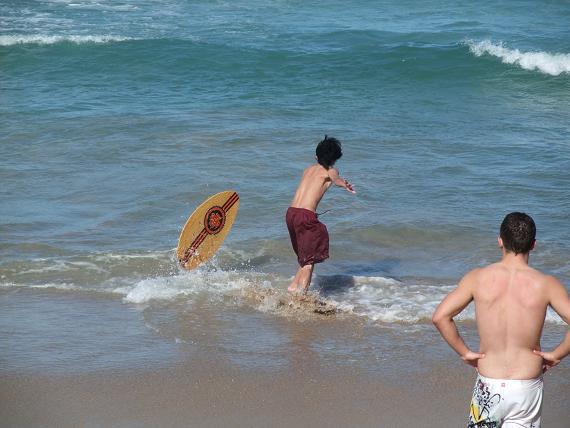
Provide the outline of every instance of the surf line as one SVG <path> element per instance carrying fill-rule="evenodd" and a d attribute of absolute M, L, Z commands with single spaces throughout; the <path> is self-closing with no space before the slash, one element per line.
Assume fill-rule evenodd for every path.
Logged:
<path fill-rule="evenodd" d="M 184 257 L 180 261 L 183 265 L 195 254 L 197 250 L 207 237 L 209 235 L 218 233 L 223 227 L 223 225 L 214 232 L 204 225 L 204 227 L 184 253 Z M 238 195 L 235 191 L 226 201 L 220 208 L 223 210 L 224 214 L 228 212 L 235 204 L 239 199 Z M 207 219 L 205 219 L 206 224 Z"/>

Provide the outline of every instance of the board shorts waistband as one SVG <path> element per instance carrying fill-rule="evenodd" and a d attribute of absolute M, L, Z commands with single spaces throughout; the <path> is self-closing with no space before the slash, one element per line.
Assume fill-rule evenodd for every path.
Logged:
<path fill-rule="evenodd" d="M 508 389 L 512 390 L 529 389 L 534 389 L 542 387 L 543 383 L 543 378 L 542 376 L 532 379 L 505 379 L 489 378 L 482 375 L 478 373 L 478 378 L 487 384 L 492 385 L 496 387 Z"/>
<path fill-rule="evenodd" d="M 312 215 L 310 214 L 317 216 L 317 214 L 316 212 L 305 208 L 293 207 L 289 206 L 288 210 L 295 211 L 302 213 L 303 212 L 309 215 Z"/>

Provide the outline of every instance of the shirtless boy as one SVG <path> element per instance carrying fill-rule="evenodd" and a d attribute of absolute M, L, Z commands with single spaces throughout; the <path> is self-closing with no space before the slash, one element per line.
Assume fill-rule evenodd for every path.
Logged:
<path fill-rule="evenodd" d="M 570 353 L 570 330 L 562 342 L 551 352 L 541 351 L 540 340 L 548 305 L 566 322 L 570 324 L 570 297 L 561 282 L 528 266 L 530 251 L 534 248 L 536 229 L 533 219 L 524 213 L 513 212 L 507 215 L 501 225 L 498 244 L 502 251 L 502 260 L 483 268 L 473 270 L 463 277 L 456 289 L 443 300 L 433 315 L 433 322 L 449 345 L 459 354 L 463 361 L 477 369 L 478 375 L 473 392 L 468 423 L 468 428 L 513 427 L 540 428 L 543 383 L 542 373 L 555 366 Z M 480 342 L 479 352 L 473 352 L 468 348 L 459 334 L 453 320 L 471 301 L 475 301 L 476 319 Z"/>
<path fill-rule="evenodd" d="M 342 156 L 341 144 L 337 139 L 325 136 L 316 149 L 316 157 L 317 163 L 312 165 L 305 169 L 300 183 L 286 215 L 286 222 L 289 232 L 293 248 L 298 258 L 299 268 L 288 289 L 291 292 L 297 292 L 306 293 L 310 285 L 314 264 L 322 262 L 329 257 L 329 239 L 326 226 L 318 220 L 316 212 L 317 207 L 324 194 L 333 184 L 343 188 L 350 192 L 355 193 L 353 186 L 346 180 L 342 179 L 334 166 L 335 162 Z"/>

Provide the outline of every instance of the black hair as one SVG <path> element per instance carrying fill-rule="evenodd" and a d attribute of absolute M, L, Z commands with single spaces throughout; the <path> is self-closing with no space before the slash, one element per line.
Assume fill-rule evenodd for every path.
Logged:
<path fill-rule="evenodd" d="M 516 254 L 525 254 L 529 253 L 533 246 L 535 241 L 536 231 L 535 221 L 527 214 L 519 212 L 512 212 L 505 217 L 500 228 L 500 236 L 503 242 L 503 246 L 507 252 L 513 252 Z"/>
<path fill-rule="evenodd" d="M 317 146 L 316 151 L 317 160 L 320 165 L 327 169 L 333 166 L 336 161 L 342 157 L 342 153 L 341 142 L 335 138 L 326 136 Z"/>

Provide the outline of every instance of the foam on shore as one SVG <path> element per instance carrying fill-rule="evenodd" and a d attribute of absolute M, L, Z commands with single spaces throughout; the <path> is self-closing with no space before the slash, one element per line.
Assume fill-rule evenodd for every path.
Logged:
<path fill-rule="evenodd" d="M 62 292 L 110 294 L 121 298 L 125 304 L 145 305 L 162 304 L 184 300 L 190 302 L 204 296 L 208 299 L 222 304 L 229 302 L 276 315 L 287 315 L 322 311 L 328 314 L 335 313 L 365 318 L 375 322 L 405 324 L 429 324 L 433 313 L 440 301 L 454 288 L 455 284 L 427 284 L 405 282 L 383 276 L 335 275 L 316 275 L 311 289 L 314 294 L 312 303 L 295 301 L 285 290 L 290 278 L 278 274 L 251 270 L 223 269 L 213 265 L 203 266 L 191 272 L 176 268 L 170 251 L 165 252 L 133 254 L 99 254 L 90 256 L 86 259 L 40 259 L 23 270 L 18 264 L 12 269 L 17 272 L 0 280 L 0 288 L 20 287 Z M 458 320 L 475 320 L 474 305 L 470 305 L 463 313 L 458 316 Z M 549 309 L 546 322 L 563 325 L 562 319 Z"/>

